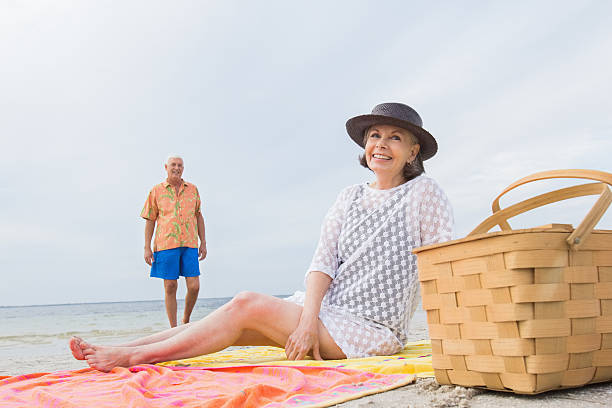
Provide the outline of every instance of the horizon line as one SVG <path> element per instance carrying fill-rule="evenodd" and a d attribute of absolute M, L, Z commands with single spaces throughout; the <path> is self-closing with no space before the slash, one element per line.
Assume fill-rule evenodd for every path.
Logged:
<path fill-rule="evenodd" d="M 163 303 L 164 299 L 151 299 L 147 300 L 135 300 L 113 301 L 106 301 L 84 302 L 53 303 L 41 304 L 32 304 L 10 305 L 0 305 L 0 308 L 32 307 L 51 306 L 69 306 L 73 305 L 94 304 L 102 304 L 125 303 L 154 302 L 159 301 Z M 203 299 L 213 299 L 211 300 L 220 299 L 233 298 L 233 296 L 223 296 L 221 297 L 198 297 L 198 300 Z M 285 294 L 281 295 L 271 295 L 277 297 L 286 297 L 291 295 L 289 294 Z M 185 298 L 178 298 L 175 300 L 184 302 Z"/>

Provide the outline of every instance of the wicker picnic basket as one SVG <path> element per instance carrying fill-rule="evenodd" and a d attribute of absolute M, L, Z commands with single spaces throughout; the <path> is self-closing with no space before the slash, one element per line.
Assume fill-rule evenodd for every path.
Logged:
<path fill-rule="evenodd" d="M 510 185 L 493 201 L 493 214 L 479 225 L 465 238 L 415 249 L 417 255 L 423 307 L 426 311 L 433 352 L 432 363 L 438 383 L 479 387 L 528 394 L 612 380 L 612 232 L 593 229 L 612 201 L 608 185 L 612 185 L 612 174 L 593 170 L 556 170 L 533 174 Z M 530 229 L 512 230 L 507 219 L 529 210 L 554 202 L 582 196 L 599 194 L 600 197 L 576 230 L 571 225 L 553 224 Z M 499 205 L 500 196 L 525 183 L 552 178 L 579 178 L 599 181 L 562 189 L 537 196 L 503 209 Z M 488 233 L 497 224 L 502 231 Z"/>

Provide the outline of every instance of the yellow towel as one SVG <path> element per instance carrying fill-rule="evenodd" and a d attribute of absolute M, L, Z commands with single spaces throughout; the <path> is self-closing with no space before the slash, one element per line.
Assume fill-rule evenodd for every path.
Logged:
<path fill-rule="evenodd" d="M 351 359 L 318 361 L 313 359 L 294 361 L 287 361 L 283 348 L 264 346 L 250 347 L 241 349 L 229 350 L 187 359 L 166 362 L 158 364 L 165 366 L 218 367 L 257 365 L 304 366 L 339 367 L 362 370 L 375 373 L 388 374 L 413 374 L 419 377 L 434 377 L 431 359 L 431 345 L 429 341 L 409 342 L 402 351 L 392 356 L 381 356 Z"/>

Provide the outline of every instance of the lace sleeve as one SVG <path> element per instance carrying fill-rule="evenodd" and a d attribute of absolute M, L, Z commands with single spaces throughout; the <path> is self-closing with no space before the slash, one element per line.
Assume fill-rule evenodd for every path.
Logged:
<path fill-rule="evenodd" d="M 426 245 L 443 242 L 452 239 L 453 227 L 454 221 L 452 208 L 448 199 L 444 192 L 434 180 L 427 178 L 425 183 L 423 183 L 422 199 L 419 210 L 420 216 L 420 223 L 421 245 Z"/>
<path fill-rule="evenodd" d="M 310 272 L 315 271 L 319 271 L 328 275 L 333 279 L 339 266 L 338 253 L 338 240 L 345 218 L 346 211 L 349 204 L 352 188 L 349 187 L 342 190 L 334 203 L 325 216 L 321 229 L 320 238 L 311 263 L 306 273 L 305 280 Z"/>

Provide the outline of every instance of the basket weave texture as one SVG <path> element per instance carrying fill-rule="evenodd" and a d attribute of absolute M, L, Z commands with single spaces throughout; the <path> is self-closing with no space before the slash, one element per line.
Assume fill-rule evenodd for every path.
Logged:
<path fill-rule="evenodd" d="M 491 233 L 476 233 L 462 239 L 416 249 L 423 306 L 426 311 L 433 352 L 432 362 L 437 381 L 442 384 L 485 387 L 491 389 L 530 394 L 612 380 L 612 232 L 588 229 L 576 239 L 575 231 L 584 229 L 582 224 L 574 230 L 570 225 L 556 224 L 531 229 L 511 230 L 499 208 L 491 218 L 504 230 Z M 597 183 L 602 192 L 595 224 L 609 205 L 609 190 L 605 184 Z M 583 185 L 562 190 L 583 191 Z M 526 182 L 549 177 L 528 177 Z M 553 198 L 544 203 L 559 201 Z"/>

